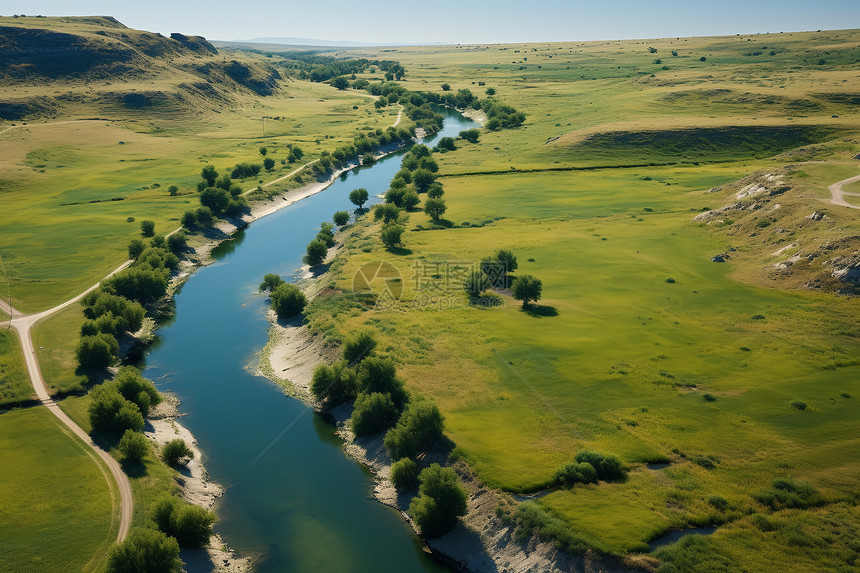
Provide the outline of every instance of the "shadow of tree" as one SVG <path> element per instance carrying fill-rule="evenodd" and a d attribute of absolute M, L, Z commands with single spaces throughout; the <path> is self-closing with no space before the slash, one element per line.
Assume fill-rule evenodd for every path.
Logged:
<path fill-rule="evenodd" d="M 388 247 L 387 250 L 389 253 L 400 256 L 410 255 L 414 252 L 412 250 L 404 247 L 398 247 Z"/>
<path fill-rule="evenodd" d="M 147 475 L 148 471 L 144 462 L 136 460 L 123 459 L 120 463 L 122 470 L 131 478 L 139 478 Z"/>
<path fill-rule="evenodd" d="M 558 311 L 555 307 L 546 305 L 530 305 L 521 308 L 521 311 L 529 315 L 537 318 L 558 316 Z"/>

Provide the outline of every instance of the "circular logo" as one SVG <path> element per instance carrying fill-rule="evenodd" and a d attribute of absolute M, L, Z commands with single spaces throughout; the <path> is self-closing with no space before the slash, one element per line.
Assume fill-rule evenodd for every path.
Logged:
<path fill-rule="evenodd" d="M 389 308 L 399 301 L 403 292 L 403 282 L 401 273 L 394 265 L 386 261 L 372 261 L 361 265 L 353 276 L 352 287 L 354 292 L 374 295 L 376 307 Z"/>

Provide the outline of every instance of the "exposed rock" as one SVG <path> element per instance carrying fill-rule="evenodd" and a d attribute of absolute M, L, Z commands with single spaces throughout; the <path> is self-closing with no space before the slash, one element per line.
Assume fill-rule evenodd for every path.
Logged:
<path fill-rule="evenodd" d="M 810 215 L 805 218 L 810 219 L 816 221 L 820 221 L 829 218 L 823 212 L 817 211 L 815 211 Z"/>
<path fill-rule="evenodd" d="M 729 258 L 728 255 L 724 254 L 719 254 L 714 256 L 713 256 L 711 260 L 713 262 L 721 263 L 725 262 Z"/>

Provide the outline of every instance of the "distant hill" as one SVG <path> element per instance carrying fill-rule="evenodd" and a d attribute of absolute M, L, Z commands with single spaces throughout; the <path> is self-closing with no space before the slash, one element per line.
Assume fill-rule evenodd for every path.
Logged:
<path fill-rule="evenodd" d="M 270 95 L 278 88 L 281 75 L 275 68 L 263 61 L 225 58 L 206 38 L 175 33 L 169 36 L 128 28 L 112 17 L 96 16 L 92 17 L 0 17 L 0 119 L 15 120 L 58 116 L 66 108 L 118 111 L 158 106 L 167 111 L 201 107 L 210 108 L 228 105 L 235 93 L 249 91 L 258 96 Z M 15 88 L 17 92 L 13 98 L 11 90 L 2 88 Z"/>

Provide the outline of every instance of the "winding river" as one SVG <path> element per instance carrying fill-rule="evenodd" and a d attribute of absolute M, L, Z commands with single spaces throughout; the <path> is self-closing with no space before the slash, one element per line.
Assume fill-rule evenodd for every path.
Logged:
<path fill-rule="evenodd" d="M 403 151 L 384 158 L 373 166 L 351 171 L 322 192 L 257 221 L 212 252 L 216 262 L 194 273 L 176 297 L 176 320 L 160 329 L 158 342 L 148 350 L 144 375 L 181 399 L 182 423 L 192 431 L 205 455 L 205 464 L 212 479 L 228 488 L 214 509 L 220 519 L 215 529 L 242 554 L 262 554 L 255 567 L 258 572 L 428 572 L 445 571 L 421 550 L 421 543 L 397 512 L 378 503 L 372 497 L 373 478 L 366 469 L 346 457 L 334 429 L 302 402 L 289 397 L 267 379 L 252 374 L 248 368 L 268 340 L 264 298 L 255 292 L 264 274 L 274 272 L 289 278 L 299 269 L 306 244 L 316 235 L 320 221 L 329 221 L 334 211 L 352 208 L 347 198 L 352 188 L 367 187 L 374 202 L 400 167 Z M 443 131 L 425 142 L 478 126 L 458 114 L 448 112 Z"/>

